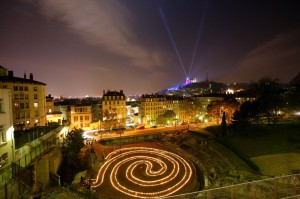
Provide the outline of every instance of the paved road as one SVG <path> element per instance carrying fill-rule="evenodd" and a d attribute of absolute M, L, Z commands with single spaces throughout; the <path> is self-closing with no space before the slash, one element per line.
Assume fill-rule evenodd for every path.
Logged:
<path fill-rule="evenodd" d="M 120 135 L 120 131 L 111 131 L 106 133 L 102 133 L 102 132 L 97 135 L 95 135 L 95 132 L 97 132 L 97 130 L 93 131 L 86 131 L 85 133 L 85 137 L 88 138 L 99 140 L 100 139 L 108 139 L 122 137 L 133 136 L 138 135 L 151 134 L 165 132 L 177 130 L 184 130 L 188 129 L 189 126 L 187 125 L 176 125 L 178 126 L 166 127 L 148 128 L 144 129 L 126 130 L 121 133 Z"/>

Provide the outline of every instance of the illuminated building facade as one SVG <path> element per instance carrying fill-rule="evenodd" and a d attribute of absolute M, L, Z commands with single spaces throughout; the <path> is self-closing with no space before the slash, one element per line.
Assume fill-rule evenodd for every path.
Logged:
<path fill-rule="evenodd" d="M 219 101 L 223 101 L 224 99 L 224 97 L 216 96 L 203 96 L 199 95 L 201 96 L 195 96 L 193 97 L 196 104 L 199 104 L 200 106 L 199 114 L 202 115 L 206 114 L 207 112 L 207 106 L 213 102 Z"/>
<path fill-rule="evenodd" d="M 106 128 L 110 128 L 125 127 L 126 125 L 126 120 L 127 116 L 126 109 L 126 98 L 123 92 L 123 90 L 120 90 L 120 92 L 107 90 L 107 92 L 103 91 L 102 104 L 102 112 L 103 122 L 106 126 Z"/>
<path fill-rule="evenodd" d="M 12 94 L 12 101 L 11 105 L 12 109 L 12 114 L 14 127 L 18 129 L 28 129 L 34 127 L 35 125 L 40 126 L 45 126 L 46 122 L 46 111 L 45 88 L 46 84 L 44 83 L 33 80 L 33 75 L 31 72 L 28 79 L 25 73 L 23 78 L 18 77 L 14 77 L 13 71 L 8 71 L 4 67 L 0 66 L 0 88 L 10 89 Z"/>
<path fill-rule="evenodd" d="M 167 109 L 167 100 L 165 95 L 154 94 L 150 95 L 142 95 L 141 99 L 140 100 L 141 104 L 140 107 L 139 114 L 141 118 L 141 122 L 144 124 L 149 125 L 155 125 L 158 117 L 161 115 L 163 115 Z"/>
<path fill-rule="evenodd" d="M 91 123 L 92 123 L 92 109 L 90 105 L 86 106 L 87 105 L 80 105 L 76 106 L 72 106 L 70 107 L 71 111 L 71 125 L 72 127 L 81 128 L 89 128 Z"/>
<path fill-rule="evenodd" d="M 0 87 L 0 173 L 2 173 L 1 170 L 10 165 L 10 164 L 14 159 L 14 152 L 15 148 L 14 141 L 14 132 L 12 116 L 11 103 L 12 103 L 11 96 L 11 90 L 7 89 L 1 89 Z"/>
<path fill-rule="evenodd" d="M 46 112 L 47 116 L 46 114 L 47 123 L 53 123 L 53 122 L 57 123 L 61 125 L 62 124 L 63 116 L 62 112 L 61 111 L 57 111 L 56 112 L 57 106 L 55 110 L 54 102 L 54 98 L 49 94 L 50 95 L 46 96 Z"/>

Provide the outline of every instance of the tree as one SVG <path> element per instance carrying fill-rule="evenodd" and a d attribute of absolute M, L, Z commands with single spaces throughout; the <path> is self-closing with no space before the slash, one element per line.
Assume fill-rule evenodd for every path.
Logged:
<path fill-rule="evenodd" d="M 233 116 L 232 121 L 233 126 L 238 127 L 245 127 L 250 125 L 254 123 L 258 120 L 259 116 L 259 106 L 257 102 L 256 101 L 252 102 L 248 101 L 245 101 L 240 107 L 240 109 L 235 112 Z"/>
<path fill-rule="evenodd" d="M 83 134 L 83 130 L 81 129 L 76 129 L 74 128 L 67 134 L 63 142 L 62 152 L 63 156 L 63 160 L 60 168 L 58 172 L 61 177 L 62 183 L 68 183 L 72 182 L 73 179 L 75 174 L 80 171 L 84 169 L 86 165 L 84 163 L 83 159 L 80 158 L 80 151 L 84 144 L 83 142 L 84 140 L 82 136 Z"/>
<path fill-rule="evenodd" d="M 167 121 L 172 122 L 173 122 L 174 118 L 175 120 L 176 115 L 174 111 L 172 110 L 166 110 L 166 111 L 163 115 L 163 116 Z"/>
<path fill-rule="evenodd" d="M 75 163 L 73 162 L 78 160 L 78 157 L 81 149 L 84 145 L 83 130 L 74 128 L 67 134 L 63 142 L 63 154 L 69 164 L 72 164 Z"/>
<path fill-rule="evenodd" d="M 300 73 L 297 75 L 290 81 L 289 86 L 289 90 L 285 95 L 285 101 L 287 105 L 287 110 L 289 110 L 291 112 L 299 112 L 300 110 L 300 77 Z"/>
<path fill-rule="evenodd" d="M 281 85 L 280 81 L 277 79 L 273 79 L 269 77 L 263 77 L 265 78 L 261 78 L 258 82 L 254 83 L 252 83 L 250 91 L 251 90 L 256 96 L 256 100 L 259 106 L 260 111 L 262 115 L 264 115 L 267 119 L 268 124 L 270 124 L 271 119 L 273 119 L 274 124 L 278 118 L 278 110 L 284 106 L 284 102 L 283 98 L 280 93 Z"/>
<path fill-rule="evenodd" d="M 221 128 L 222 132 L 221 133 L 221 137 L 225 137 L 227 134 L 227 128 L 226 119 L 226 115 L 224 111 L 223 113 L 221 125 Z"/>

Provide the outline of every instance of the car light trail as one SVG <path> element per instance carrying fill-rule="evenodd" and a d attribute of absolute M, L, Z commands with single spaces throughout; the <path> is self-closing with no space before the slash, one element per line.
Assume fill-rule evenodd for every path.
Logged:
<path fill-rule="evenodd" d="M 100 186 L 104 182 L 104 178 L 109 179 L 113 188 L 131 197 L 144 198 L 154 198 L 168 196 L 182 189 L 190 180 L 193 173 L 193 170 L 190 165 L 185 159 L 174 153 L 154 148 L 140 147 L 133 147 L 120 149 L 108 154 L 106 158 L 106 161 L 99 170 L 96 179 L 93 179 L 93 183 L 91 187 L 94 189 Z"/>

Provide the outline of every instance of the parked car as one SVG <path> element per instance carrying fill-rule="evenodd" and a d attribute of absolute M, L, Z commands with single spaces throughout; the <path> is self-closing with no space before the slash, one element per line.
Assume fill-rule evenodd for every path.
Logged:
<path fill-rule="evenodd" d="M 145 129 L 145 126 L 140 126 L 138 127 L 136 128 L 138 129 Z"/>

